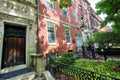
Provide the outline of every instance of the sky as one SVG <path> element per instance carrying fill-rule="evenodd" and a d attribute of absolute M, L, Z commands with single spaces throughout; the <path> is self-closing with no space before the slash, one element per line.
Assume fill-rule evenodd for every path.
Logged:
<path fill-rule="evenodd" d="M 96 9 L 95 8 L 95 4 L 101 0 L 87 0 L 90 2 L 91 6 L 95 11 Z"/>
<path fill-rule="evenodd" d="M 90 3 L 92 8 L 96 11 L 95 6 L 96 3 L 100 1 L 101 0 L 88 0 Z M 107 16 L 104 14 L 100 14 L 102 15 L 99 15 L 102 20 L 105 20 L 103 19 Z M 111 24 L 107 24 L 110 26 L 111 26 Z"/>
<path fill-rule="evenodd" d="M 101 0 L 88 0 L 90 3 L 92 8 L 96 11 L 95 6 L 96 3 L 100 1 Z M 104 14 L 100 15 L 100 16 L 103 20 L 106 15 L 103 15 Z"/>

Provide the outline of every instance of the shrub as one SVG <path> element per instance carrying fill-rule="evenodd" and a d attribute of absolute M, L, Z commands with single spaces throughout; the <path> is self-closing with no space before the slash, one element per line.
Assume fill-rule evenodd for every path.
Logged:
<path fill-rule="evenodd" d="M 105 74 L 119 78 L 120 78 L 120 74 L 119 70 L 120 68 L 119 67 L 120 65 L 120 61 L 109 60 L 104 62 L 96 62 L 88 60 L 77 60 L 74 64 L 75 67 L 82 68 L 83 69 L 92 71 L 102 73 L 100 74 Z"/>
<path fill-rule="evenodd" d="M 75 60 L 74 53 L 72 52 L 66 52 L 62 54 L 62 56 L 57 58 L 56 61 L 62 63 L 70 65 L 70 64 L 74 63 L 76 59 Z"/>

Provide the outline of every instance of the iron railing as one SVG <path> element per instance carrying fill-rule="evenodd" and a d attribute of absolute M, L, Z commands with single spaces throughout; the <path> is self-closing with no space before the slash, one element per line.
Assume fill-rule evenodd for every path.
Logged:
<path fill-rule="evenodd" d="M 57 80 L 120 80 L 120 79 L 113 77 L 105 74 L 97 73 L 99 72 L 94 72 L 87 70 L 75 67 L 61 63 L 56 62 L 52 59 L 50 55 L 48 55 L 48 58 L 47 63 L 48 63 L 46 67 L 53 75 L 56 79 Z"/>

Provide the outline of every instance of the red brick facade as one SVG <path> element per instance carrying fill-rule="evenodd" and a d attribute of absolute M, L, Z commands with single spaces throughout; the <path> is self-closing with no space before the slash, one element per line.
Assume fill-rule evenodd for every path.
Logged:
<path fill-rule="evenodd" d="M 90 21 L 88 13 L 89 14 L 90 12 L 88 6 L 87 6 L 88 4 L 85 0 L 84 2 L 81 0 L 74 0 L 74 4 L 71 7 L 67 8 L 68 15 L 66 16 L 63 15 L 62 11 L 58 6 L 58 2 L 53 3 L 53 9 L 50 9 L 46 7 L 46 0 L 40 0 L 40 25 L 39 23 L 40 31 L 39 35 L 40 39 L 40 45 L 41 53 L 45 54 L 50 52 L 54 50 L 54 51 L 58 52 L 58 55 L 62 54 L 63 52 L 67 52 L 69 50 L 74 50 L 72 51 L 76 52 L 76 41 L 75 36 L 76 34 L 80 34 L 81 36 L 81 32 L 80 28 L 82 23 L 81 22 L 81 16 L 85 17 L 84 18 L 84 22 L 85 20 L 90 26 Z M 56 42 L 57 43 L 53 45 L 49 45 L 48 42 L 47 28 L 46 23 L 47 21 L 52 22 L 55 24 Z M 66 36 L 65 32 L 64 25 L 66 25 L 70 27 L 70 35 L 71 43 L 69 44 L 66 43 Z M 77 18 L 75 21 L 73 18 L 72 11 L 75 11 L 77 14 Z M 82 7 L 82 11 L 80 11 L 79 7 L 78 9 L 79 5 L 83 6 Z M 86 13 L 85 15 L 84 11 L 85 9 Z"/>

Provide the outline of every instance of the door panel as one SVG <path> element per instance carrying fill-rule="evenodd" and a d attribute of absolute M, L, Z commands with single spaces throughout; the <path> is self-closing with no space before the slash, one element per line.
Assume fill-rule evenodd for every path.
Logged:
<path fill-rule="evenodd" d="M 5 25 L 5 30 L 4 41 L 3 46 L 2 61 L 2 68 L 11 67 L 9 66 L 14 66 L 22 64 L 25 64 L 25 36 L 26 34 L 23 35 L 23 32 L 22 35 L 19 33 L 17 32 L 22 32 L 19 30 L 26 31 L 25 28 L 19 27 L 14 28 L 10 26 L 11 27 L 8 26 L 6 26 Z M 9 31 L 8 28 L 8 27 L 9 27 Z"/>
<path fill-rule="evenodd" d="M 82 50 L 82 46 L 83 44 L 82 40 L 82 36 L 81 38 L 78 34 L 76 37 L 76 42 L 77 52 L 81 52 Z"/>

